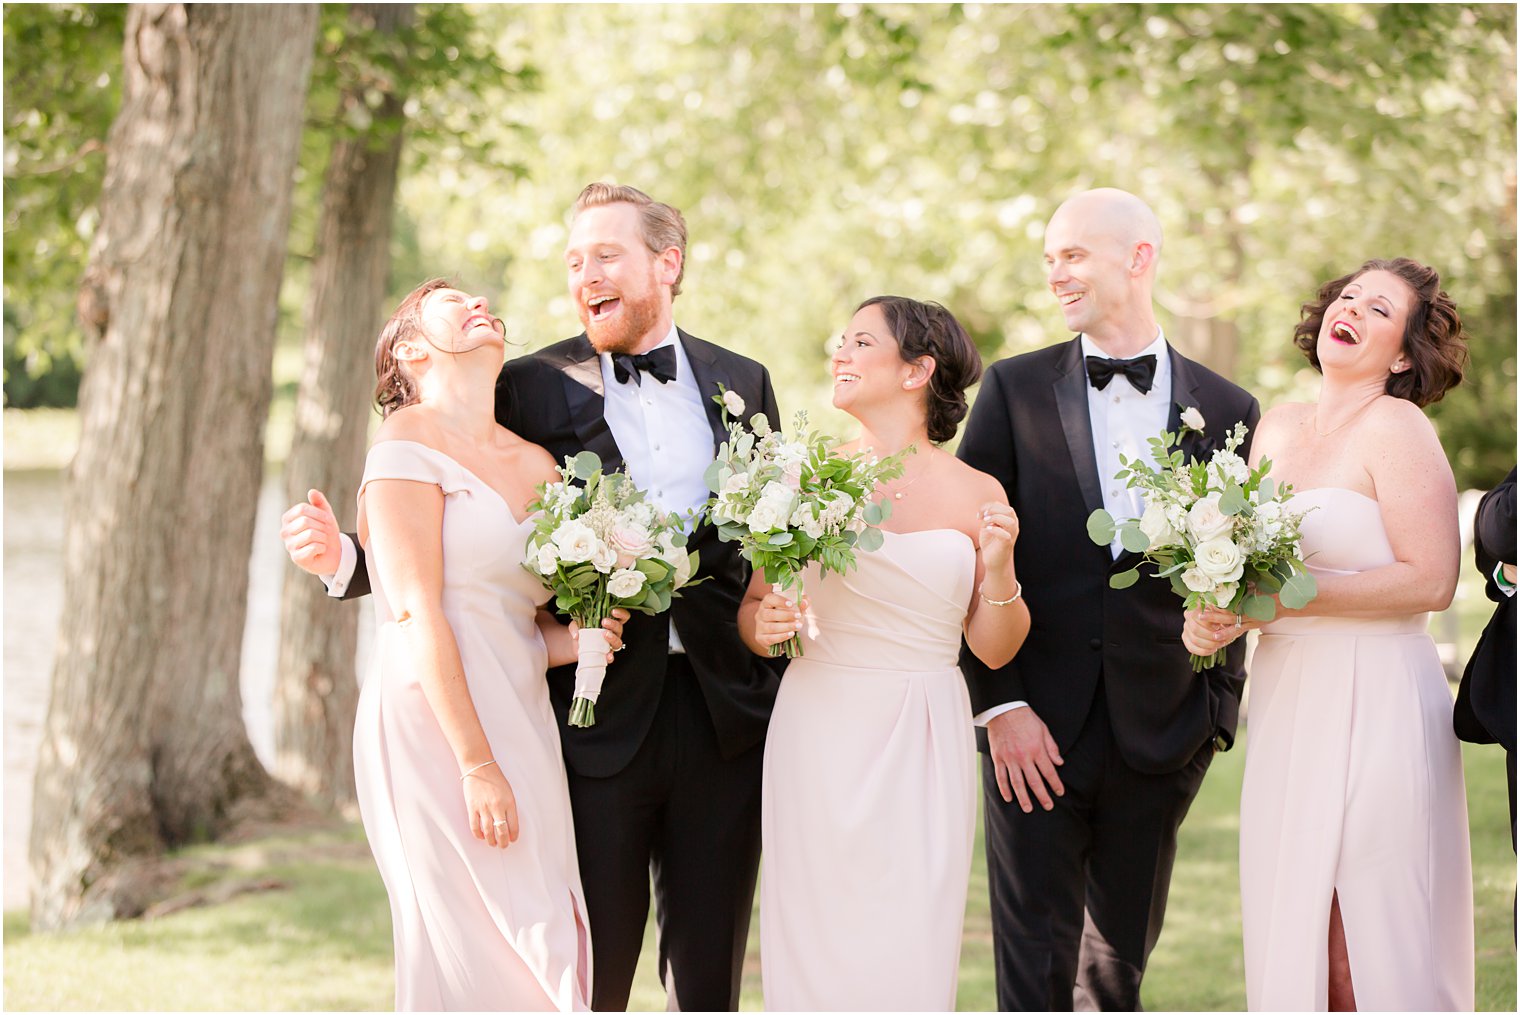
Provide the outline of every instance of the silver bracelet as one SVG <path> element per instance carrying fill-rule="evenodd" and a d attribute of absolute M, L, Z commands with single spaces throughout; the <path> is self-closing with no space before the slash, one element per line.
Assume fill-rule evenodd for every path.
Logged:
<path fill-rule="evenodd" d="M 497 763 L 494 758 L 472 768 L 461 775 L 459 780 L 462 782 L 472 774 L 484 768 Z"/>
<path fill-rule="evenodd" d="M 1015 584 L 1015 590 L 1012 596 L 1003 600 L 994 600 L 987 598 L 979 585 L 978 590 L 978 595 L 982 602 L 990 606 L 997 607 L 1002 607 L 1010 605 L 1020 599 L 1022 595 L 1022 583 L 1016 579 Z"/>

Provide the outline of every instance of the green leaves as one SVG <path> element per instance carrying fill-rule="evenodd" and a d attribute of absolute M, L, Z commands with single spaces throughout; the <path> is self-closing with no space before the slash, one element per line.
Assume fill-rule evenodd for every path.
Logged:
<path fill-rule="evenodd" d="M 582 451 L 573 458 L 569 463 L 574 476 L 584 482 L 588 480 L 602 468 L 601 460 L 595 453 L 588 451 Z"/>
<path fill-rule="evenodd" d="M 1120 590 L 1128 588 L 1136 583 L 1139 578 L 1139 571 L 1138 567 L 1109 576 L 1109 588 Z"/>
<path fill-rule="evenodd" d="M 1293 576 L 1284 583 L 1278 596 L 1283 606 L 1289 609 L 1302 609 L 1317 595 L 1317 583 L 1313 576 L 1306 571 Z"/>
<path fill-rule="evenodd" d="M 1248 595 L 1241 601 L 1240 608 L 1243 615 L 1252 619 L 1267 622 L 1273 620 L 1276 615 L 1276 604 L 1270 595 Z"/>
<path fill-rule="evenodd" d="M 1150 540 L 1140 528 L 1137 523 L 1128 522 L 1119 528 L 1119 535 L 1121 544 L 1126 551 L 1137 553 L 1142 553 L 1150 547 Z"/>
<path fill-rule="evenodd" d="M 1116 524 L 1111 514 L 1104 509 L 1099 508 L 1089 516 L 1086 527 L 1090 540 L 1099 545 L 1107 545 L 1111 544 L 1116 534 Z"/>

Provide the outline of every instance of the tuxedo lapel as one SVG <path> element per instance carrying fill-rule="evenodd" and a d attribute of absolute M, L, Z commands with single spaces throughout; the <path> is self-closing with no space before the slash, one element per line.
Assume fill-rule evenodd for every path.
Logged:
<path fill-rule="evenodd" d="M 1088 380 L 1081 352 L 1080 337 L 1071 341 L 1058 362 L 1053 391 L 1065 439 L 1084 503 L 1089 513 L 1104 507 L 1093 442 L 1087 395 Z"/>
<path fill-rule="evenodd" d="M 575 340 L 561 365 L 561 373 L 572 424 L 583 447 L 597 454 L 606 470 L 622 467 L 623 457 L 605 418 L 605 399 L 600 358 L 584 335 Z"/>
<path fill-rule="evenodd" d="M 719 394 L 719 384 L 725 389 L 732 390 L 734 386 L 730 375 L 709 344 L 693 337 L 678 329 L 678 336 L 692 369 L 706 416 L 713 434 L 715 452 L 720 444 L 728 439 L 727 429 L 723 422 L 722 411 L 712 397 Z"/>
<path fill-rule="evenodd" d="M 1194 364 L 1168 345 L 1168 352 L 1172 373 L 1171 407 L 1169 411 L 1167 427 L 1168 432 L 1177 433 L 1181 428 L 1181 410 L 1187 407 L 1197 408 L 1202 412 L 1200 401 L 1200 378 Z M 1211 435 L 1191 430 L 1181 436 L 1178 446 L 1189 459 L 1203 460 L 1209 457 L 1217 445 Z"/>

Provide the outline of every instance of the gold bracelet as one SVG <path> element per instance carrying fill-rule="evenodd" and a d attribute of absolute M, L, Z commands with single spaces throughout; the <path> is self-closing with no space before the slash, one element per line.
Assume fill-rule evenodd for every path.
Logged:
<path fill-rule="evenodd" d="M 1022 595 L 1022 583 L 1016 579 L 1015 584 L 1015 590 L 1012 596 L 1003 600 L 993 600 L 986 597 L 980 586 L 978 588 L 978 595 L 982 602 L 990 606 L 997 607 L 1004 607 L 1010 605 L 1020 599 Z"/>
<path fill-rule="evenodd" d="M 472 774 L 484 768 L 497 763 L 494 758 L 472 768 L 461 775 L 459 780 L 462 782 Z"/>

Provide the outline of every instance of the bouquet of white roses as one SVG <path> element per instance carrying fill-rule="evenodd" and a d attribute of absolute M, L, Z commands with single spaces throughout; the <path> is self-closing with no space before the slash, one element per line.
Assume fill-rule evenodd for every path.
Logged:
<path fill-rule="evenodd" d="M 1269 621 L 1277 614 L 1274 593 L 1285 608 L 1299 609 L 1316 595 L 1316 583 L 1302 560 L 1300 524 L 1304 512 L 1291 509 L 1292 485 L 1275 485 L 1269 474 L 1272 463 L 1264 459 L 1254 471 L 1236 452 L 1248 431 L 1238 422 L 1221 450 L 1215 452 L 1207 462 L 1189 461 L 1178 447 L 1180 435 L 1168 432 L 1149 441 L 1156 469 L 1138 459 L 1120 458 L 1124 468 L 1114 477 L 1144 491 L 1146 506 L 1142 517 L 1118 522 L 1105 510 L 1094 511 L 1087 522 L 1088 533 L 1095 543 L 1108 546 L 1117 534 L 1125 550 L 1141 553 L 1156 566 L 1156 577 L 1168 578 L 1188 610 L 1209 603 L 1258 620 Z M 1138 580 L 1138 566 L 1110 577 L 1112 588 L 1126 588 Z M 1195 671 L 1220 664 L 1224 657 L 1223 649 L 1208 657 L 1191 656 Z M 1203 420 L 1194 408 L 1184 412 L 1185 427 L 1202 431 Z"/>
<path fill-rule="evenodd" d="M 874 550 L 884 541 L 877 526 L 889 516 L 891 506 L 870 499 L 878 483 L 902 475 L 902 454 L 879 460 L 864 453 L 847 456 L 835 452 L 840 440 L 808 429 L 806 412 L 798 412 L 792 438 L 772 429 L 763 413 L 752 416 L 748 428 L 727 415 L 744 411 L 743 401 L 733 391 L 723 391 L 715 398 L 724 409 L 729 435 L 705 476 L 714 495 L 707 507 L 723 541 L 738 541 L 741 555 L 778 590 L 792 590 L 801 599 L 801 574 L 808 564 L 817 561 L 825 572 L 843 573 L 855 565 L 855 549 Z M 796 636 L 770 648 L 771 655 L 793 658 L 803 654 L 800 639 Z"/>
<path fill-rule="evenodd" d="M 686 538 L 679 515 L 660 512 L 622 472 L 603 473 L 600 458 L 590 451 L 565 460 L 559 482 L 541 484 L 530 510 L 540 512 L 526 546 L 524 565 L 554 594 L 556 609 L 579 624 L 575 692 L 569 716 L 570 726 L 587 727 L 595 723 L 594 707 L 606 674 L 608 642 L 601 625 L 615 607 L 654 615 L 668 610 L 672 599 L 698 569 L 698 553 L 685 551 Z"/>

